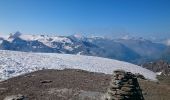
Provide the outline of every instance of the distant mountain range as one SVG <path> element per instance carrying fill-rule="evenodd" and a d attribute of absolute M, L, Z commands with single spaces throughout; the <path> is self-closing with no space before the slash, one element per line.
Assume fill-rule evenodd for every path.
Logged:
<path fill-rule="evenodd" d="M 170 61 L 170 49 L 168 45 L 161 43 L 155 43 L 149 40 L 148 40 L 141 38 L 129 38 L 111 39 L 100 37 L 84 37 L 79 35 L 63 36 L 55 36 L 35 35 L 28 35 L 22 34 L 19 32 L 15 32 L 17 33 L 11 34 L 8 36 L 0 36 L 0 49 L 3 50 L 12 50 L 16 51 L 33 52 L 57 53 L 72 54 L 88 55 L 92 56 L 96 56 L 114 59 L 125 61 L 137 64 L 141 64 L 147 62 L 164 58 L 166 61 L 166 59 Z"/>

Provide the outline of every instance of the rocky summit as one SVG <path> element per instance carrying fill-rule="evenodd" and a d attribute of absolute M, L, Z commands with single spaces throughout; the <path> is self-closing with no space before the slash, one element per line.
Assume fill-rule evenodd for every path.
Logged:
<path fill-rule="evenodd" d="M 113 86 L 116 83 L 113 83 L 114 79 L 114 77 L 115 76 L 106 74 L 90 72 L 82 70 L 68 69 L 62 70 L 47 69 L 43 70 L 30 73 L 25 74 L 17 77 L 11 78 L 7 80 L 0 82 L 0 100 L 4 100 L 5 98 L 9 98 L 13 100 L 20 98 L 19 100 L 24 98 L 24 100 L 26 99 L 33 100 L 106 100 L 102 97 L 111 97 L 108 95 L 109 96 L 105 95 L 108 94 L 110 89 L 111 85 Z M 133 92 L 134 95 L 141 97 L 140 93 L 141 93 L 139 90 L 142 89 L 142 93 L 143 95 L 145 100 L 169 100 L 170 96 L 170 87 L 169 89 L 170 78 L 165 80 L 167 82 L 161 81 L 155 82 L 147 80 L 139 79 L 138 77 L 138 81 L 141 88 L 136 88 L 138 87 L 131 89 L 134 91 L 138 91 L 136 94 Z M 120 88 L 121 85 L 117 85 L 119 86 L 116 92 L 118 93 L 117 91 L 122 92 L 119 90 L 125 91 L 129 91 L 131 88 L 123 86 Z M 121 83 L 124 84 L 128 82 L 132 82 L 132 78 L 124 82 L 124 77 L 121 81 Z M 118 79 L 120 79 L 125 76 L 119 75 Z M 115 92 L 112 88 L 111 92 Z M 142 100 L 140 99 L 134 99 L 137 100 Z M 126 93 L 130 93 L 128 92 L 123 92 Z M 129 75 L 125 77 L 129 77 Z"/>

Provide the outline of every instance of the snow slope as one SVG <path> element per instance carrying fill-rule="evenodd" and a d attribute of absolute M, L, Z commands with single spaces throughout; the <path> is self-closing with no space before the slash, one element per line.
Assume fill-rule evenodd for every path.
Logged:
<path fill-rule="evenodd" d="M 47 46 L 54 48 L 56 47 L 52 45 L 52 42 L 59 42 L 64 43 L 68 43 L 72 44 L 71 40 L 69 40 L 69 39 L 65 37 L 53 36 L 49 37 L 51 36 L 37 35 L 20 35 L 19 37 L 24 40 L 29 41 L 33 41 L 37 40 L 37 41 L 41 42 Z"/>
<path fill-rule="evenodd" d="M 67 68 L 80 69 L 89 71 L 94 72 L 100 72 L 108 74 L 110 74 L 114 71 L 112 70 L 121 69 L 122 69 L 126 71 L 129 71 L 133 73 L 139 73 L 143 75 L 147 78 L 152 80 L 156 80 L 156 74 L 153 72 L 136 65 L 125 62 L 120 61 L 116 60 L 109 59 L 97 57 L 88 56 L 76 55 L 65 54 L 49 53 L 34 53 L 10 51 L 4 50 L 0 50 L 0 80 L 4 80 L 12 77 L 17 76 L 22 74 L 31 72 L 43 69 L 62 69 Z"/>

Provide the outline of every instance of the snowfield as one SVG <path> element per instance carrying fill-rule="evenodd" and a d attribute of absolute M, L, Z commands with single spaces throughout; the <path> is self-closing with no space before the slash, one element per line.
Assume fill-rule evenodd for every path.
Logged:
<path fill-rule="evenodd" d="M 28 73 L 39 70 L 44 69 L 57 69 L 61 70 L 66 68 L 79 69 L 86 70 L 92 72 L 99 72 L 107 74 L 112 74 L 113 70 L 122 69 L 126 71 L 129 71 L 133 73 L 139 73 L 143 75 L 147 78 L 152 80 L 156 80 L 156 73 L 153 72 L 136 65 L 121 61 L 104 58 L 88 56 L 76 55 L 65 54 L 49 53 L 38 53 L 24 52 L 10 51 L 4 50 L 0 50 L 0 79 L 1 81 L 10 78 L 26 73 Z"/>

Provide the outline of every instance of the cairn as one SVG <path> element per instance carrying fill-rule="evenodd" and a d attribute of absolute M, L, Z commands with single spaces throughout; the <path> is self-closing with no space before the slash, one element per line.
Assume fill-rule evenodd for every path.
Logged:
<path fill-rule="evenodd" d="M 111 82 L 106 94 L 104 97 L 104 100 L 144 100 L 142 93 L 142 92 L 138 83 L 136 76 L 130 72 L 126 72 L 122 70 L 117 70 L 113 72 L 113 74 Z"/>

